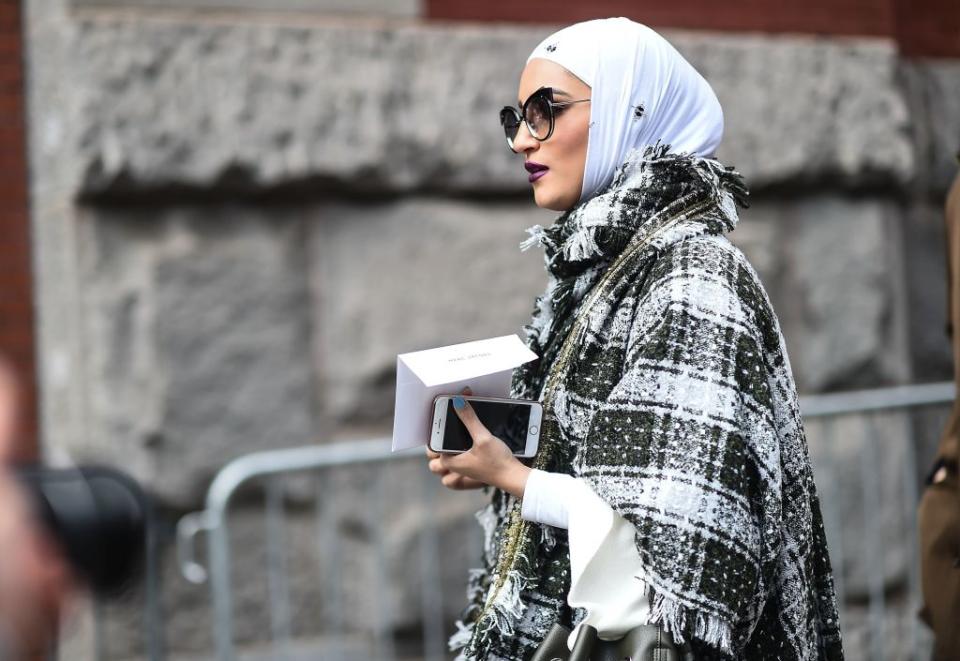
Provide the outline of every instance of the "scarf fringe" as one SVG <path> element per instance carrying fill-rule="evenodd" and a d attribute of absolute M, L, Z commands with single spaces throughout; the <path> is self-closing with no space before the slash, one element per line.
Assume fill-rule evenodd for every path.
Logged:
<path fill-rule="evenodd" d="M 534 247 L 547 246 L 552 246 L 554 242 L 552 241 L 542 225 L 537 224 L 525 230 L 530 236 L 520 243 L 520 249 L 524 252 Z"/>
<path fill-rule="evenodd" d="M 468 603 L 473 603 L 482 598 L 485 590 L 484 585 L 484 580 L 487 573 L 485 569 L 481 568 L 473 568 L 468 570 L 468 582 L 467 593 Z"/>
<path fill-rule="evenodd" d="M 569 407 L 568 394 L 565 389 L 561 389 L 556 392 L 553 402 L 553 407 L 554 413 L 561 421 L 566 422 L 568 418 Z"/>
<path fill-rule="evenodd" d="M 521 599 L 521 595 L 526 588 L 528 582 L 516 568 L 508 571 L 503 583 L 495 599 L 491 605 L 492 610 L 491 627 L 496 629 L 503 635 L 512 636 L 514 631 L 514 621 L 522 616 L 524 611 L 524 605 Z"/>
<path fill-rule="evenodd" d="M 542 524 L 540 525 L 541 539 L 541 544 L 545 552 L 549 553 L 551 551 L 556 547 L 557 541 L 556 535 L 554 531 L 554 527 L 549 525 Z"/>
<path fill-rule="evenodd" d="M 479 524 L 482 530 L 484 538 L 484 550 L 487 555 L 493 552 L 494 537 L 498 521 L 498 516 L 494 505 L 492 502 L 487 505 L 476 512 L 475 517 Z"/>
<path fill-rule="evenodd" d="M 586 295 L 599 278 L 604 268 L 599 266 L 596 266 L 589 269 L 576 279 L 573 286 L 573 295 L 575 300 L 579 301 Z"/>
<path fill-rule="evenodd" d="M 678 644 L 683 644 L 691 636 L 721 650 L 723 653 L 733 654 L 732 643 L 732 625 L 726 620 L 714 614 L 690 609 L 675 599 L 658 591 L 652 591 L 649 622 L 663 626 L 664 630 L 672 636 Z"/>
<path fill-rule="evenodd" d="M 455 622 L 457 630 L 450 638 L 448 642 L 449 651 L 455 651 L 465 648 L 470 642 L 473 636 L 474 630 L 474 623 L 464 624 L 460 619 Z M 467 658 L 464 652 L 456 657 L 456 661 L 461 661 Z"/>
<path fill-rule="evenodd" d="M 537 310 L 533 317 L 530 327 L 533 331 L 538 343 L 542 345 L 548 337 L 553 324 L 554 316 L 554 305 L 553 300 L 556 295 L 558 285 L 558 281 L 551 276 L 548 281 L 547 289 L 544 295 L 537 299 Z"/>
<path fill-rule="evenodd" d="M 573 233 L 563 245 L 564 258 L 569 261 L 576 262 L 593 258 L 602 253 L 598 236 L 600 232 L 606 230 L 606 223 L 594 222 L 590 223 L 584 222 L 577 231 Z"/>

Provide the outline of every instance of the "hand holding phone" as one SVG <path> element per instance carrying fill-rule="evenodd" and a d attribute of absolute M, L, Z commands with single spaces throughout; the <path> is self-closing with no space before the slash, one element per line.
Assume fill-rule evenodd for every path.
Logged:
<path fill-rule="evenodd" d="M 515 456 L 525 458 L 533 457 L 537 452 L 542 414 L 542 405 L 537 401 L 456 395 L 469 405 L 478 420 L 488 433 L 504 442 Z M 429 449 L 439 453 L 462 453 L 471 449 L 474 439 L 467 427 L 457 414 L 454 404 L 454 396 L 440 396 L 434 399 L 434 412 Z"/>
<path fill-rule="evenodd" d="M 530 469 L 517 458 L 522 454 L 535 454 L 539 435 L 539 426 L 542 409 L 538 402 L 494 399 L 500 415 L 506 418 L 498 422 L 488 413 L 484 415 L 506 437 L 513 428 L 513 448 L 491 431 L 480 418 L 476 408 L 480 399 L 489 402 L 492 398 L 459 397 L 445 397 L 435 403 L 435 419 L 440 412 L 442 424 L 439 429 L 456 428 L 454 419 L 465 429 L 467 442 L 445 433 L 433 434 L 427 450 L 430 471 L 440 475 L 444 486 L 455 489 L 472 488 L 478 483 L 497 487 L 520 498 L 523 494 Z M 526 437 L 520 451 L 519 419 L 524 422 Z M 506 415 L 511 407 L 516 418 L 512 420 Z M 534 438 L 532 444 L 528 440 L 532 433 Z"/>

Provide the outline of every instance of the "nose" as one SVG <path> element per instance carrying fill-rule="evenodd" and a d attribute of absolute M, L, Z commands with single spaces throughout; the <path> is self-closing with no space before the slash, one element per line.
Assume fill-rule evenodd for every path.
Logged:
<path fill-rule="evenodd" d="M 513 141 L 513 148 L 516 153 L 528 153 L 534 151 L 539 148 L 539 141 L 533 138 L 525 122 L 521 122 Z"/>

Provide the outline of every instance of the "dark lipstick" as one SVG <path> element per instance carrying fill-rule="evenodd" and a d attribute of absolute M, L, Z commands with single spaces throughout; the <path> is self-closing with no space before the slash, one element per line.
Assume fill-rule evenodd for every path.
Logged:
<path fill-rule="evenodd" d="M 526 161 L 524 165 L 525 169 L 530 173 L 529 182 L 532 183 L 544 176 L 549 169 L 547 166 L 530 161 Z"/>

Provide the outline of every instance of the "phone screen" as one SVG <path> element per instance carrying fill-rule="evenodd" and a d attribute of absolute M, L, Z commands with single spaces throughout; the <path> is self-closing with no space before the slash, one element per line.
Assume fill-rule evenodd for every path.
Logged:
<path fill-rule="evenodd" d="M 526 451 L 531 406 L 527 404 L 511 404 L 502 402 L 469 401 L 478 417 L 492 434 L 506 443 L 515 454 L 522 454 Z M 443 439 L 443 447 L 448 450 L 465 451 L 472 447 L 472 439 L 456 413 L 451 400 L 448 400 L 447 414 Z"/>

